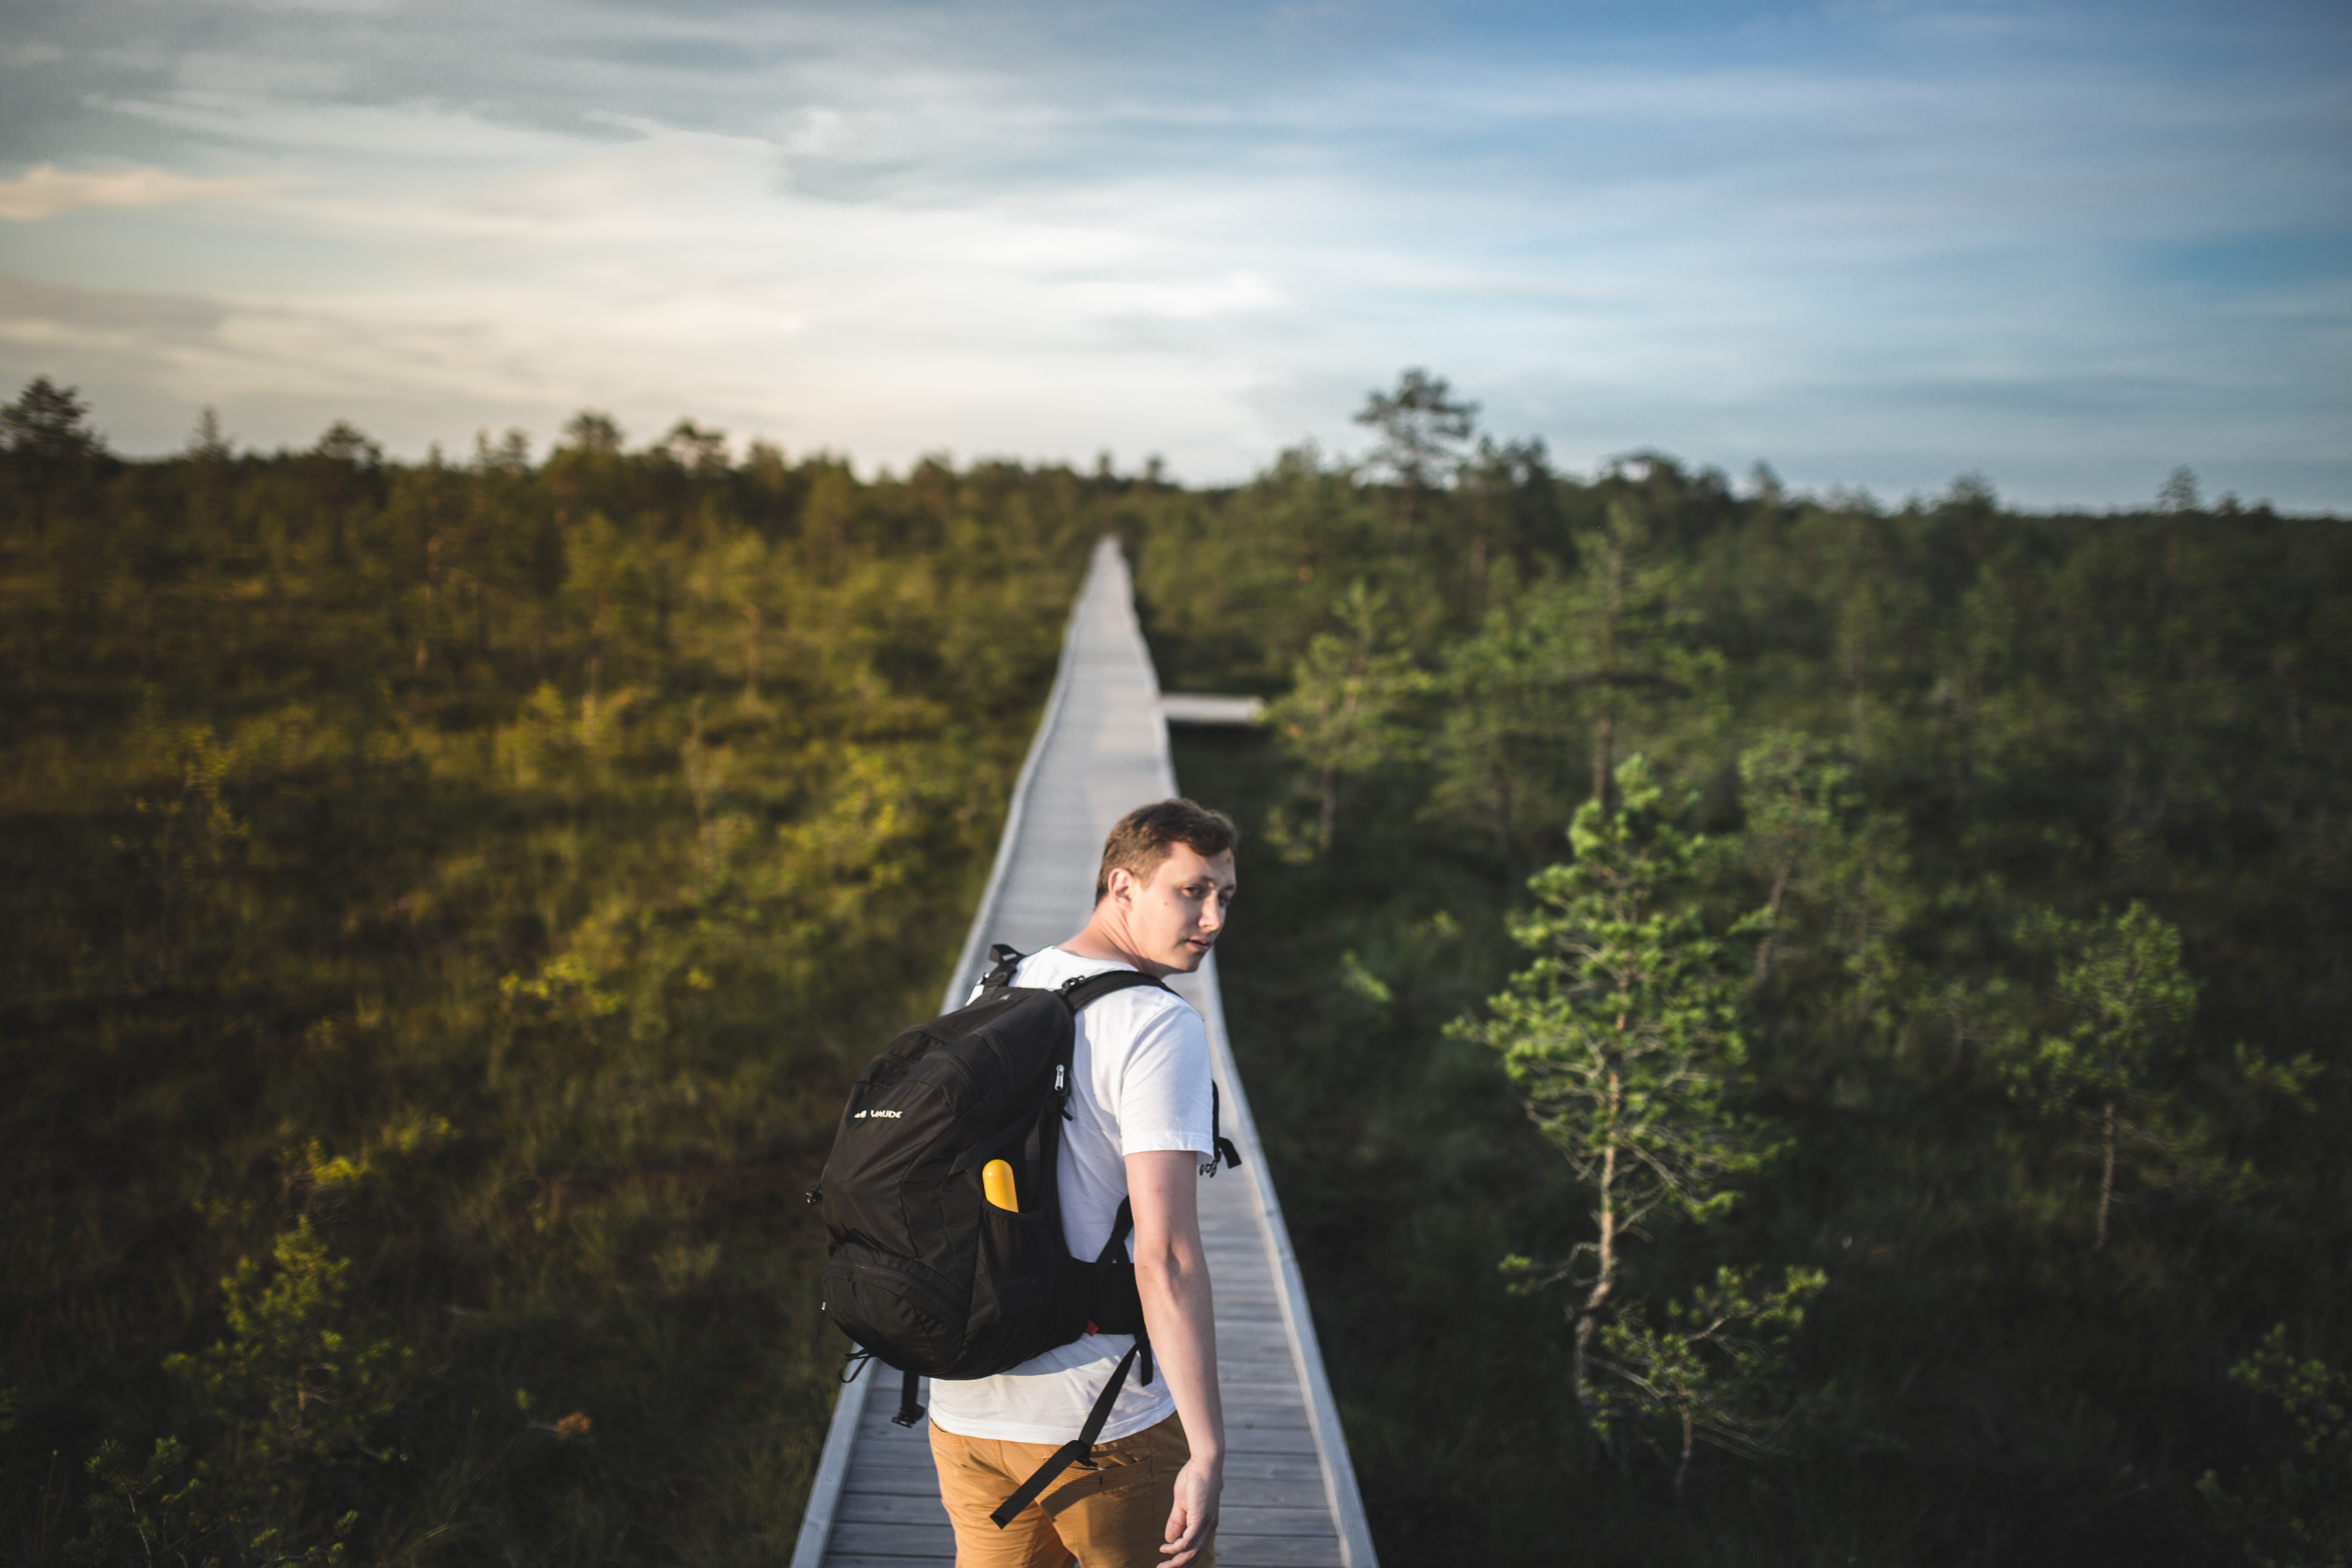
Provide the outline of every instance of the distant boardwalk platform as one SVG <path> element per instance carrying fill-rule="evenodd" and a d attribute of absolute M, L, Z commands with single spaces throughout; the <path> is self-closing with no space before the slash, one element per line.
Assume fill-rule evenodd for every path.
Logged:
<path fill-rule="evenodd" d="M 1225 1123 L 1245 1163 L 1201 1184 L 1201 1220 L 1214 1286 L 1219 1366 L 1230 1448 L 1215 1557 L 1222 1568 L 1372 1568 L 1375 1560 L 1352 1468 L 1323 1367 L 1301 1279 L 1228 1043 L 1213 956 L 1199 973 L 1172 983 L 1206 1020 Z M 1155 672 L 1135 617 L 1128 569 L 1114 542 L 1102 541 L 1071 616 L 1056 679 L 1011 805 L 994 868 L 941 1005 L 959 1005 L 983 969 L 987 946 L 1002 941 L 1029 952 L 1073 934 L 1087 921 L 1100 847 L 1112 824 L 1132 806 L 1176 794 L 1166 722 L 1231 721 L 1236 715 L 1163 711 Z M 868 1398 L 877 1381 L 896 1387 L 894 1374 L 869 1372 L 840 1394 L 793 1561 L 793 1568 L 901 1568 L 953 1563 L 954 1544 L 929 1458 L 928 1432 L 893 1426 L 894 1394 Z"/>

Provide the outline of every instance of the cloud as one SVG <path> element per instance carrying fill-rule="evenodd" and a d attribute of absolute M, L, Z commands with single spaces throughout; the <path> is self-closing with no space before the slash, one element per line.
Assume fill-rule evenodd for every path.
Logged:
<path fill-rule="evenodd" d="M 0 51 L 0 90 L 20 104 L 0 153 L 118 170 L 108 176 L 33 172 L 0 194 L 39 208 L 54 182 L 149 176 L 186 195 L 226 194 L 232 174 L 289 176 L 227 222 L 182 207 L 14 232 L 5 264 L 23 279 L 116 292 L 0 295 L 0 373 L 79 376 L 132 448 L 175 443 L 195 405 L 217 401 L 251 436 L 304 441 L 331 415 L 356 417 L 399 451 L 518 422 L 543 432 L 581 404 L 610 407 L 642 433 L 684 414 L 896 463 L 921 451 L 1167 454 L 1189 478 L 1237 479 L 1302 434 L 1360 447 L 1346 413 L 1402 363 L 1426 363 L 1482 401 L 1498 433 L 1545 435 L 1570 465 L 1637 445 L 1899 494 L 1981 467 L 2022 499 L 2139 498 L 2179 460 L 2215 485 L 2341 505 L 2352 463 L 2277 469 L 2273 455 L 2347 450 L 2343 353 L 2352 335 L 2344 25 L 2156 6 L 2128 39 L 2079 4 L 1801 7 L 1755 26 L 1620 8 L 1439 9 L 1423 1 L 1173 8 L 1055 1 L 811 0 L 521 0 L 488 10 L 454 0 L 85 0 L 40 14 L 44 66 Z"/>
<path fill-rule="evenodd" d="M 255 147 L 272 156 L 297 153 L 320 162 L 386 159 L 410 167 L 482 163 L 542 154 L 566 139 L 427 99 L 385 103 L 336 103 L 262 93 L 186 89 L 152 100 L 89 95 L 88 106 L 165 127 L 178 140 Z"/>
<path fill-rule="evenodd" d="M 218 303 L 189 297 L 135 291 L 81 289 L 0 274 L 0 341 L 104 343 L 128 351 L 162 345 L 176 349 L 215 335 L 226 312 Z"/>
<path fill-rule="evenodd" d="M 94 207 L 137 208 L 240 195 L 264 188 L 276 182 L 253 178 L 194 178 L 144 165 L 94 172 L 68 172 L 45 162 L 14 180 L 0 181 L 0 217 L 20 222 L 37 221 L 78 209 Z"/>

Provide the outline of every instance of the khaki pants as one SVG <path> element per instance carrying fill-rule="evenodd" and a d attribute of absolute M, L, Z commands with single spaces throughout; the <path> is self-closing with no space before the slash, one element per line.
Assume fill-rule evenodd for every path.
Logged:
<path fill-rule="evenodd" d="M 1160 1563 L 1176 1475 L 1191 1456 L 1180 1421 L 1174 1415 L 1143 1432 L 1095 1447 L 1088 1457 L 1097 1468 L 1069 1468 L 1002 1531 L 988 1516 L 1055 1450 L 1056 1445 L 965 1437 L 929 1426 L 944 1503 L 955 1529 L 958 1568 L 1064 1568 L 1075 1559 L 1081 1568 L 1149 1568 Z M 1213 1542 L 1197 1558 L 1199 1568 L 1214 1568 Z"/>

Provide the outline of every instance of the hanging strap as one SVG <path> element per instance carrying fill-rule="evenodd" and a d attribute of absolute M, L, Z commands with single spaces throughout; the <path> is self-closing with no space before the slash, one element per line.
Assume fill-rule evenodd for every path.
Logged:
<path fill-rule="evenodd" d="M 892 1417 L 894 1424 L 910 1429 L 923 1418 L 927 1409 L 919 1402 L 919 1376 L 915 1371 L 906 1370 L 902 1375 L 899 1408 Z"/>
<path fill-rule="evenodd" d="M 990 1517 L 1001 1531 L 1030 1505 L 1046 1487 L 1072 1464 L 1084 1460 L 1097 1442 L 1109 1416 L 1130 1368 L 1146 1347 L 1145 1337 L 1139 1335 L 1097 1397 L 1077 1437 L 1055 1450 Z"/>
<path fill-rule="evenodd" d="M 1152 1383 L 1155 1371 L 1148 1335 L 1139 1327 L 1134 1342 L 1098 1395 L 1077 1437 L 1056 1449 L 990 1517 L 1003 1530 L 1071 1464 L 1084 1462 L 1108 1421 L 1131 1368 L 1140 1362 L 1142 1385 Z M 1124 1243 L 1133 1226 L 1131 1203 L 1122 1198 L 1109 1238 L 1092 1267 L 1096 1284 L 1124 1257 Z"/>
<path fill-rule="evenodd" d="M 927 1410 L 919 1402 L 919 1375 L 912 1370 L 902 1373 L 899 1409 L 891 1418 L 898 1426 L 911 1427 L 922 1419 Z M 844 1384 L 854 1383 L 868 1363 L 887 1366 L 871 1351 L 857 1346 L 845 1356 L 845 1369 L 840 1380 Z"/>
<path fill-rule="evenodd" d="M 1221 1161 L 1225 1167 L 1238 1169 L 1243 1163 L 1240 1154 L 1231 1141 L 1223 1135 L 1220 1127 L 1220 1098 L 1217 1087 L 1213 1079 L 1212 1087 L 1212 1146 L 1209 1159 L 1200 1163 L 1198 1174 L 1203 1177 L 1213 1178 L 1217 1173 Z"/>

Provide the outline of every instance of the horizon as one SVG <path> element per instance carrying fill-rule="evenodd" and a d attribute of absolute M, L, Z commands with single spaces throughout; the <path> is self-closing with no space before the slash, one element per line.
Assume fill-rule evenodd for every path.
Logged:
<path fill-rule="evenodd" d="M 2103 507 L 2025 505 L 2002 493 L 1988 475 L 1962 472 L 1939 491 L 1915 490 L 1892 499 L 1861 487 L 1807 488 L 1790 484 L 1763 458 L 1743 476 L 1652 447 L 1613 454 L 1583 469 L 1551 461 L 1546 469 L 1556 481 L 1597 485 L 1622 466 L 1663 459 L 1695 481 L 1712 477 L 1739 501 L 1764 500 L 1759 479 L 1769 479 L 1782 502 L 1887 515 L 1933 509 L 1968 490 L 2000 513 L 2024 517 L 2096 519 L 2187 512 L 2211 515 L 2269 515 L 2290 521 L 2345 521 L 2343 510 L 2281 507 L 2267 497 L 2244 498 L 2232 491 L 2208 493 L 2201 476 L 2182 464 L 2166 478 L 2173 485 L 2185 474 L 2192 499 L 2187 507 L 2164 495 Z M 1107 463 L 1107 452 L 1089 463 L 1068 458 L 926 450 L 902 464 L 861 461 L 855 454 L 822 447 L 795 452 L 762 435 L 736 437 L 683 416 L 665 434 L 632 444 L 629 430 L 615 424 L 622 456 L 649 456 L 672 445 L 682 426 L 692 425 L 702 438 L 719 437 L 716 454 L 730 472 L 745 468 L 761 447 L 771 449 L 787 468 L 813 463 L 838 464 L 860 485 L 885 485 L 907 481 L 923 464 L 940 463 L 958 475 L 1001 464 L 1028 473 L 1064 471 L 1086 481 L 1158 485 L 1202 493 L 1238 490 L 1268 477 L 1283 458 L 1303 450 L 1327 471 L 1344 470 L 1367 488 L 1397 483 L 1366 472 L 1379 464 L 1367 455 L 1327 453 L 1311 438 L 1238 479 L 1202 482 L 1150 471 L 1157 456 L 1124 472 Z M 436 439 L 421 456 L 379 451 L 385 467 L 421 468 L 436 461 L 460 471 L 519 463 L 536 474 L 561 451 L 580 450 L 562 437 L 542 445 L 517 427 L 501 433 L 498 442 L 487 428 L 477 430 L 470 454 Z M 196 457 L 199 432 L 177 447 L 144 454 L 114 449 L 93 417 L 89 426 L 105 455 L 124 463 L 164 463 Z M 314 455 L 320 445 L 242 446 L 224 437 L 229 460 L 273 462 Z M 1447 474 L 1431 488 L 1449 491 L 1454 476 Z M 331 421 L 329 431 L 340 426 L 368 437 L 346 421 Z M 512 446 L 518 436 L 526 437 L 520 454 Z M 583 409 L 583 416 L 603 416 L 603 410 Z"/>

